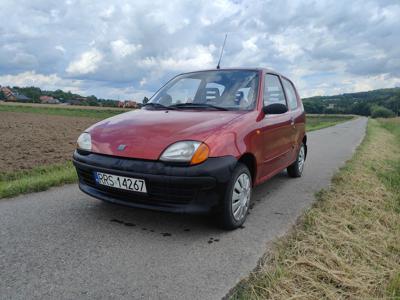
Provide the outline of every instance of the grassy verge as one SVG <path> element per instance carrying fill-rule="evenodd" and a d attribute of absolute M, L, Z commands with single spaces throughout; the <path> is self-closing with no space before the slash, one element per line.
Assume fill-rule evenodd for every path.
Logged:
<path fill-rule="evenodd" d="M 0 198 L 10 197 L 25 193 L 42 191 L 54 186 L 58 186 L 63 184 L 75 182 L 77 178 L 76 172 L 71 162 L 68 163 L 37 168 L 27 171 L 11 173 L 0 173 Z"/>
<path fill-rule="evenodd" d="M 354 116 L 350 115 L 307 115 L 306 125 L 307 129 L 307 131 L 311 131 L 320 129 L 336 125 L 343 122 L 350 120 L 354 118 Z"/>
<path fill-rule="evenodd" d="M 13 105 L 0 105 L 0 112 L 16 112 L 33 113 L 55 115 L 67 116 L 80 117 L 85 117 L 101 119 L 107 118 L 121 113 L 126 112 L 126 111 L 114 109 L 93 109 L 73 108 L 51 107 L 41 107 L 37 106 L 35 107 L 31 106 Z"/>
<path fill-rule="evenodd" d="M 368 125 L 367 135 L 354 156 L 337 174 L 330 189 L 319 193 L 315 205 L 307 211 L 292 233 L 278 241 L 274 248 L 262 261 L 259 268 L 235 288 L 232 299 L 341 299 L 345 298 L 368 299 L 385 298 L 400 299 L 400 151 L 400 118 L 390 120 L 371 120 Z"/>

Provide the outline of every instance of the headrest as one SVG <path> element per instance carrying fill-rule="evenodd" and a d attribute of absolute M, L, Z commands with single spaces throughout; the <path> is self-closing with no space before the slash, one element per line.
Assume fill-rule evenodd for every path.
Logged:
<path fill-rule="evenodd" d="M 217 101 L 220 97 L 220 92 L 218 88 L 205 88 L 204 91 L 204 98 L 205 102 L 212 101 Z"/>
<path fill-rule="evenodd" d="M 243 99 L 244 98 L 244 94 L 243 91 L 238 91 L 235 96 L 235 102 L 236 104 L 240 104 L 240 103 Z"/>

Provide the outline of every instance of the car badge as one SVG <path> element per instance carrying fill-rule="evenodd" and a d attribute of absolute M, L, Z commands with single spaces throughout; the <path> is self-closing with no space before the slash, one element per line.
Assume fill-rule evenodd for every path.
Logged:
<path fill-rule="evenodd" d="M 126 146 L 125 144 L 120 144 L 117 148 L 117 150 L 121 151 L 125 150 Z"/>

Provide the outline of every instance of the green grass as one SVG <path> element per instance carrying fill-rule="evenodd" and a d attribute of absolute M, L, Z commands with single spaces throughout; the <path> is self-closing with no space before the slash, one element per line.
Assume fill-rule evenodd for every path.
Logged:
<path fill-rule="evenodd" d="M 36 192 L 45 190 L 53 186 L 58 186 L 63 184 L 77 182 L 77 177 L 76 172 L 71 162 L 58 165 L 52 165 L 44 167 L 40 167 L 27 171 L 22 171 L 11 173 L 0 173 L 0 198 L 12 197 L 21 194 L 32 192 Z"/>
<path fill-rule="evenodd" d="M 17 112 L 32 113 L 43 114 L 56 115 L 78 117 L 86 117 L 100 119 L 104 119 L 124 112 L 126 111 L 114 109 L 90 109 L 78 108 L 46 107 L 38 107 L 18 105 L 0 105 L 0 112 Z"/>
<path fill-rule="evenodd" d="M 394 200 L 392 208 L 400 214 L 400 154 L 397 158 L 386 161 L 392 167 L 385 172 L 379 171 L 378 175 L 381 180 L 389 190 L 391 190 L 394 195 Z M 380 119 L 378 120 L 382 127 L 392 133 L 396 138 L 396 144 L 400 149 L 400 118 L 396 118 L 394 119 Z M 387 289 L 387 294 L 389 298 L 396 299 L 400 299 L 400 270 L 398 273 L 391 277 Z M 396 250 L 400 252 L 400 248 Z"/>
<path fill-rule="evenodd" d="M 336 125 L 343 122 L 350 120 L 354 118 L 354 116 L 336 115 L 307 115 L 306 118 L 306 127 L 307 131 L 311 131 L 320 129 Z"/>
<path fill-rule="evenodd" d="M 400 272 L 399 272 L 390 279 L 387 289 L 387 294 L 390 299 L 400 299 Z"/>
<path fill-rule="evenodd" d="M 400 214 L 400 155 L 394 159 L 387 160 L 387 164 L 391 167 L 387 170 L 383 171 L 377 170 L 379 177 L 389 190 L 390 189 L 395 195 L 395 208 Z M 396 140 L 397 147 L 400 147 L 400 118 L 393 118 L 389 119 L 380 119 L 378 120 L 382 127 L 389 131 L 395 136 Z"/>
<path fill-rule="evenodd" d="M 231 299 L 400 299 L 400 200 L 400 118 L 385 120 L 370 120 L 368 124 L 367 135 L 353 157 L 335 176 L 330 188 L 317 194 L 317 201 L 302 217 L 291 233 L 277 241 L 274 247 L 265 256 L 257 269 L 249 277 L 238 284 L 231 295 Z"/>

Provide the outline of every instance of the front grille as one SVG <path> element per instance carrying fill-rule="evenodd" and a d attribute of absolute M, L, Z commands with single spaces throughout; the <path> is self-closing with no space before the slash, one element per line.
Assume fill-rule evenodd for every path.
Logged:
<path fill-rule="evenodd" d="M 114 198 L 116 198 L 122 201 L 159 205 L 166 204 L 186 204 L 193 200 L 197 196 L 198 188 L 193 185 L 187 185 L 183 186 L 167 182 L 164 183 L 152 181 L 145 178 L 146 185 L 148 194 L 146 194 L 113 188 L 96 184 L 93 170 L 76 167 L 79 179 L 85 184 L 98 190 Z"/>

